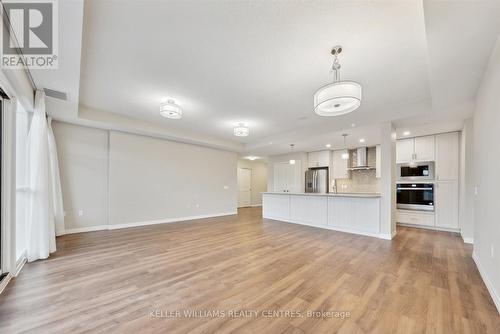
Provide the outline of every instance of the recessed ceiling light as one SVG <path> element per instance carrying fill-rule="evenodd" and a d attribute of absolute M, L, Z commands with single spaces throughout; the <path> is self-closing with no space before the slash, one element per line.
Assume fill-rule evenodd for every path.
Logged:
<path fill-rule="evenodd" d="M 249 135 L 249 129 L 246 125 L 245 123 L 238 123 L 238 126 L 234 127 L 234 135 L 240 137 L 245 137 Z"/>
<path fill-rule="evenodd" d="M 405 136 L 409 136 L 411 134 L 410 131 L 404 131 L 403 134 Z"/>
<path fill-rule="evenodd" d="M 245 158 L 252 161 L 253 161 L 259 158 L 255 156 L 249 156 Z"/>
<path fill-rule="evenodd" d="M 366 139 L 363 138 L 359 139 L 360 144 L 361 143 L 364 143 L 366 141 L 364 140 Z"/>
<path fill-rule="evenodd" d="M 331 144 L 327 144 L 325 145 L 327 148 L 331 148 Z"/>
<path fill-rule="evenodd" d="M 167 102 L 161 103 L 160 106 L 160 115 L 163 117 L 171 119 L 178 119 L 182 118 L 182 110 L 178 104 L 172 99 L 168 99 Z"/>

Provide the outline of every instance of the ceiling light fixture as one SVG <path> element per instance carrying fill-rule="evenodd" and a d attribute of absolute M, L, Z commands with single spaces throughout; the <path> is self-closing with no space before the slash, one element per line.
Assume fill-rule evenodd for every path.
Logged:
<path fill-rule="evenodd" d="M 333 83 L 324 86 L 317 90 L 314 96 L 314 112 L 321 116 L 336 116 L 349 113 L 357 109 L 361 104 L 361 96 L 362 88 L 360 84 L 353 81 L 340 81 L 340 70 L 341 66 L 338 59 L 338 55 L 342 52 L 342 46 L 336 46 L 332 49 L 331 53 L 334 57 L 332 68 L 334 75 Z"/>
<path fill-rule="evenodd" d="M 403 134 L 405 136 L 409 136 L 410 135 L 410 131 L 404 131 Z"/>
<path fill-rule="evenodd" d="M 234 135 L 240 137 L 245 137 L 249 135 L 249 129 L 246 125 L 245 123 L 238 123 L 238 126 L 234 127 Z"/>
<path fill-rule="evenodd" d="M 346 136 L 347 138 L 348 134 L 342 134 L 343 137 L 344 147 L 345 152 L 343 154 L 342 152 L 341 158 L 344 160 L 348 160 L 349 158 L 349 153 L 347 149 L 346 142 Z"/>
<path fill-rule="evenodd" d="M 325 145 L 327 148 L 331 148 L 331 144 L 327 144 Z"/>
<path fill-rule="evenodd" d="M 364 143 L 366 141 L 364 140 L 366 139 L 363 138 L 359 139 L 360 144 L 361 143 Z"/>
<path fill-rule="evenodd" d="M 182 118 L 182 110 L 178 104 L 172 99 L 168 99 L 167 102 L 161 103 L 160 106 L 160 115 L 163 117 L 171 119 L 178 119 Z"/>
<path fill-rule="evenodd" d="M 246 159 L 253 161 L 259 158 L 255 156 L 248 156 Z"/>

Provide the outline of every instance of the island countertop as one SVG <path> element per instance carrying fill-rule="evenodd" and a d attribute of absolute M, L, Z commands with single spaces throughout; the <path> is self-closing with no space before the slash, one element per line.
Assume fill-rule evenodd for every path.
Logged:
<path fill-rule="evenodd" d="M 291 192 L 262 192 L 262 194 L 284 195 L 290 195 L 311 196 L 320 196 L 341 197 L 347 197 L 368 198 L 377 198 L 381 197 L 381 193 L 313 193 Z"/>

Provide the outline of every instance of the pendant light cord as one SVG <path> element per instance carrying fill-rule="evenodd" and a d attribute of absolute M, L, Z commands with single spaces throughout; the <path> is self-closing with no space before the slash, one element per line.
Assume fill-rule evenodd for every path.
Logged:
<path fill-rule="evenodd" d="M 341 66 L 339 62 L 337 54 L 334 55 L 334 60 L 332 65 L 332 69 L 334 73 L 334 77 L 333 82 L 335 83 L 340 81 L 340 70 Z"/>

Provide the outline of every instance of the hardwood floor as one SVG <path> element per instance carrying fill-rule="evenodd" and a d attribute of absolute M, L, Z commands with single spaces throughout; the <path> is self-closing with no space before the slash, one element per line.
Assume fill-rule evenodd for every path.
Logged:
<path fill-rule="evenodd" d="M 239 215 L 138 228 L 69 235 L 57 238 L 58 252 L 49 259 L 28 264 L 0 296 L 0 333 L 32 332 L 37 333 L 214 333 L 392 333 L 500 333 L 500 318 L 471 258 L 471 247 L 454 234 L 399 227 L 397 236 L 392 242 L 373 238 L 262 219 L 260 208 L 240 209 Z M 312 310 L 325 311 L 322 317 L 311 317 L 307 312 Z M 188 318 L 183 312 L 199 310 L 198 317 Z M 237 314 L 231 310 L 246 310 L 248 314 Z"/>

